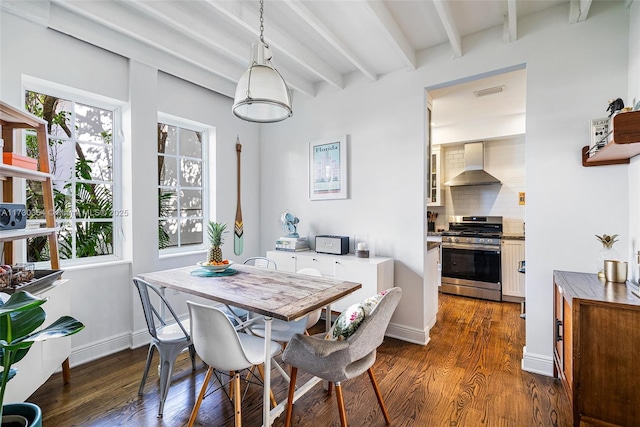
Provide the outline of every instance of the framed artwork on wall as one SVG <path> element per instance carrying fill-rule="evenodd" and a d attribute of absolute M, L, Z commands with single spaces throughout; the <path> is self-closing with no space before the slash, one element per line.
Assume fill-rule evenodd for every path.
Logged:
<path fill-rule="evenodd" d="M 310 141 L 309 148 L 309 196 L 310 200 L 344 199 L 348 198 L 347 191 L 347 135 L 337 137 L 314 140 Z"/>

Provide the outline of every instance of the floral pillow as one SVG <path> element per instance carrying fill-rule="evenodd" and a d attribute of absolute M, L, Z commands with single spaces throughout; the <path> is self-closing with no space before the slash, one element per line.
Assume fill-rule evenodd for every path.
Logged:
<path fill-rule="evenodd" d="M 325 340 L 341 341 L 353 335 L 364 320 L 366 316 L 370 315 L 375 309 L 382 298 L 388 291 L 384 291 L 379 294 L 368 298 L 362 302 L 350 306 L 339 315 L 331 329 L 325 336 Z"/>

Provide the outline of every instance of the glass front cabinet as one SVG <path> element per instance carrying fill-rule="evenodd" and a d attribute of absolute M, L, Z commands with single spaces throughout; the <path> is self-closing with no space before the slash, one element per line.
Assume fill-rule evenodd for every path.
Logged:
<path fill-rule="evenodd" d="M 433 145 L 431 148 L 431 152 L 429 188 L 429 192 L 430 202 L 427 203 L 427 206 L 443 206 L 441 187 L 441 145 Z"/>

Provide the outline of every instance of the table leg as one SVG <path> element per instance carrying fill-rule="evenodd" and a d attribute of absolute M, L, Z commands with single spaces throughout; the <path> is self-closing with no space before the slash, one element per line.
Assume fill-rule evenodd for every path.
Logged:
<path fill-rule="evenodd" d="M 265 359 L 264 363 L 265 371 L 263 381 L 264 381 L 263 400 L 263 426 L 266 427 L 271 426 L 270 413 L 271 408 L 270 405 L 270 393 L 271 387 L 270 383 L 271 373 L 271 334 L 272 318 L 267 316 L 264 317 L 265 327 Z"/>
<path fill-rule="evenodd" d="M 330 304 L 326 306 L 325 311 L 325 332 L 329 331 L 332 325 L 332 319 L 331 304 Z"/>

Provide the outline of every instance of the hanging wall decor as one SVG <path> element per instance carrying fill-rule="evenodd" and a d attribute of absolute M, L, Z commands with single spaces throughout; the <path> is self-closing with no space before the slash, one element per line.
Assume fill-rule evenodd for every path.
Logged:
<path fill-rule="evenodd" d="M 347 192 L 347 136 L 344 135 L 339 137 L 314 140 L 310 142 L 309 151 L 309 198 L 313 200 L 336 199 L 345 199 L 348 197 Z"/>
<path fill-rule="evenodd" d="M 239 137 L 237 136 L 236 144 L 237 160 L 237 205 L 234 232 L 234 251 L 235 255 L 241 255 L 243 251 L 243 224 L 241 206 L 241 145 L 239 142 Z"/>

